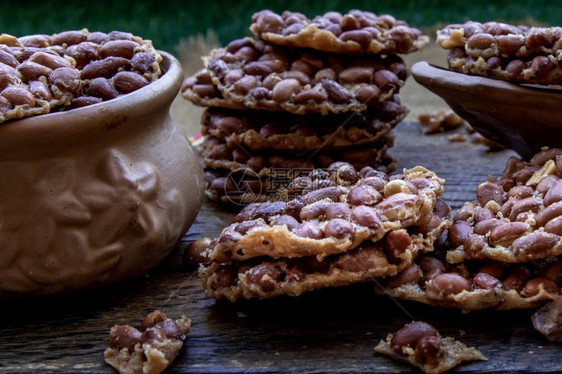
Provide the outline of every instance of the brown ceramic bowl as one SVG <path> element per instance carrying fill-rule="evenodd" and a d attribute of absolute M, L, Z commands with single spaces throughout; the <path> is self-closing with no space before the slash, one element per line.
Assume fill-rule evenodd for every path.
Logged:
<path fill-rule="evenodd" d="M 164 259 L 195 219 L 203 200 L 203 173 L 199 161 L 187 140 L 169 116 L 169 107 L 180 89 L 182 74 L 179 62 L 166 52 L 160 52 L 163 56 L 162 67 L 164 74 L 156 81 L 134 92 L 102 103 L 67 111 L 42 115 L 5 123 L 0 126 L 0 298 L 64 293 L 101 286 L 141 275 Z"/>
<path fill-rule="evenodd" d="M 414 64 L 411 69 L 412 75 L 416 81 L 444 99 L 450 107 L 480 133 L 506 147 L 514 150 L 525 158 L 529 158 L 544 146 L 557 147 L 562 147 L 562 90 L 550 89 L 540 86 L 520 85 L 500 80 L 477 76 L 473 76 L 451 71 L 447 69 L 433 66 L 423 60 Z"/>

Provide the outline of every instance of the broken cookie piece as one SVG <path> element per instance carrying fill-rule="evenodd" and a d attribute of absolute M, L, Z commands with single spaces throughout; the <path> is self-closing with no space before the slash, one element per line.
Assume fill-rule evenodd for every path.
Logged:
<path fill-rule="evenodd" d="M 390 334 L 375 347 L 376 352 L 389 356 L 395 359 L 407 362 L 421 369 L 424 373 L 433 374 L 438 374 L 451 369 L 456 366 L 465 361 L 482 360 L 487 360 L 485 356 L 475 348 L 466 346 L 465 344 L 450 337 L 442 337 L 434 327 L 424 322 L 416 321 L 406 325 L 394 334 Z"/>
<path fill-rule="evenodd" d="M 562 342 L 562 296 L 558 296 L 553 299 L 553 301 L 545 305 L 541 308 L 532 316 L 532 320 L 534 328 L 545 336 L 549 341 Z"/>
<path fill-rule="evenodd" d="M 104 360 L 122 374 L 159 374 L 169 367 L 183 345 L 184 340 L 190 331 L 191 320 L 185 316 L 175 321 L 166 317 L 161 311 L 155 311 L 142 318 L 142 331 L 128 325 L 116 325 L 111 328 L 109 336 L 110 346 L 104 352 Z"/>

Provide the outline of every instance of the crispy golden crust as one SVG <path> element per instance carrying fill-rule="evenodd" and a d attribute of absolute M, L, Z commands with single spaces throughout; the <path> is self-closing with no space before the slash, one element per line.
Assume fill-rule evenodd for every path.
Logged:
<path fill-rule="evenodd" d="M 343 54 L 397 54 L 414 52 L 421 49 L 429 42 L 429 38 L 421 33 L 418 29 L 410 27 L 403 21 L 397 20 L 386 14 L 378 16 L 369 11 L 352 10 L 345 14 L 331 12 L 309 19 L 301 13 L 286 11 L 280 16 L 269 10 L 263 10 L 253 15 L 250 30 L 256 37 L 274 44 L 303 48 L 311 48 L 322 51 Z"/>

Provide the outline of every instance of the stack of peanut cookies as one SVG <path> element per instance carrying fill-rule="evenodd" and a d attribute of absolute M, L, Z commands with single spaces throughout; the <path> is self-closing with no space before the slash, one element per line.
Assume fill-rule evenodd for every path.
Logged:
<path fill-rule="evenodd" d="M 360 173 L 349 163 L 337 162 L 324 169 L 317 169 L 293 182 L 290 186 L 292 200 L 248 204 L 205 250 L 206 263 L 200 267 L 200 276 L 207 295 L 217 299 L 227 298 L 232 301 L 242 298 L 269 298 L 280 295 L 297 296 L 307 291 L 369 281 L 379 277 L 393 276 L 410 266 L 419 254 L 433 250 L 433 243 L 450 225 L 450 208 L 437 197 L 442 194 L 444 180 L 422 167 L 416 167 L 390 178 L 385 173 L 364 167 Z"/>
<path fill-rule="evenodd" d="M 562 84 L 562 73 L 560 62 L 562 47 L 562 27 L 538 27 L 516 26 L 498 22 L 492 22 L 482 23 L 470 21 L 463 24 L 452 24 L 438 31 L 437 42 L 440 46 L 448 50 L 448 61 L 450 69 L 467 74 L 487 76 L 519 83 L 555 84 Z"/>
<path fill-rule="evenodd" d="M 385 282 L 386 292 L 396 297 L 432 304 L 469 310 L 493 308 L 498 309 L 533 308 L 553 299 L 559 293 L 562 286 L 562 165 L 562 149 L 544 149 L 526 162 L 515 157 L 509 158 L 502 177 L 481 183 L 476 190 L 477 200 L 465 203 L 455 214 L 451 228 L 432 254 L 420 256 L 413 265 L 401 273 Z"/>
<path fill-rule="evenodd" d="M 185 80 L 182 89 L 182 95 L 193 103 L 207 108 L 202 117 L 204 139 L 199 149 L 206 167 L 207 194 L 214 200 L 240 202 L 287 198 L 288 184 L 297 177 L 306 175 L 315 168 L 325 168 L 336 161 L 344 161 L 359 169 L 367 166 L 386 172 L 393 170 L 395 161 L 386 151 L 393 145 L 392 128 L 406 117 L 407 110 L 401 104 L 397 95 L 408 74 L 404 62 L 397 54 L 420 50 L 429 40 L 419 31 L 388 15 L 378 16 L 369 12 L 354 10 L 344 15 L 331 11 L 311 20 L 300 13 L 285 11 L 281 16 L 265 9 L 253 15 L 250 30 L 257 39 L 245 38 L 232 41 L 224 48 L 216 49 L 203 58 L 204 68 Z"/>

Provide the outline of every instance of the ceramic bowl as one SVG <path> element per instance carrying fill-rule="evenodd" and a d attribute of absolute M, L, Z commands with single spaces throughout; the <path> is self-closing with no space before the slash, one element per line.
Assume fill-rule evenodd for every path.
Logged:
<path fill-rule="evenodd" d="M 411 69 L 412 75 L 416 81 L 444 99 L 455 112 L 469 122 L 477 131 L 507 148 L 513 149 L 524 158 L 529 158 L 544 146 L 557 147 L 562 147 L 562 90 L 551 89 L 536 85 L 520 85 L 500 80 L 477 76 L 467 75 L 431 65 L 424 61 L 414 63 Z"/>
<path fill-rule="evenodd" d="M 198 159 L 187 140 L 170 117 L 169 109 L 180 88 L 183 75 L 178 61 L 166 52 L 159 52 L 164 56 L 161 65 L 164 74 L 153 83 L 129 94 L 95 105 L 8 122 L 0 125 L 0 298 L 65 293 L 102 286 L 141 275 L 164 259 L 195 219 L 203 200 L 203 172 Z"/>

